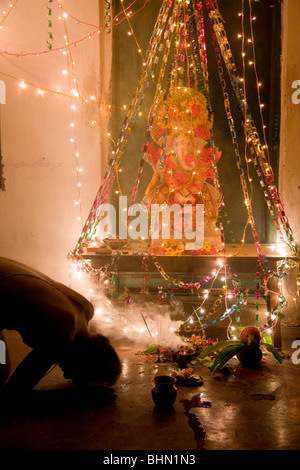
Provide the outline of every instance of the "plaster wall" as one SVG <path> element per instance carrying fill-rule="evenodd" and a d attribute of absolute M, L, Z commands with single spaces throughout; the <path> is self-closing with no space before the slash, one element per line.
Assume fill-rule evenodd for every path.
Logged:
<path fill-rule="evenodd" d="M 68 251 L 74 248 L 99 186 L 103 164 L 107 159 L 105 142 L 102 113 L 106 112 L 110 86 L 110 60 L 100 60 L 101 41 L 105 41 L 106 51 L 110 48 L 110 36 L 101 27 L 99 32 L 101 2 L 91 1 L 70 0 L 63 3 L 64 10 L 55 2 L 48 3 L 28 0 L 17 3 L 3 23 L 0 32 L 0 47 L 8 52 L 0 56 L 0 79 L 6 84 L 6 104 L 1 104 L 1 142 L 5 182 L 5 191 L 0 191 L 0 256 L 9 257 L 30 265 L 63 282 L 67 281 L 68 274 L 66 260 Z M 47 5 L 52 6 L 52 15 L 48 15 Z M 52 43 L 52 50 L 48 49 L 47 40 Z M 26 83 L 26 88 L 20 87 L 22 80 Z M 48 40 L 50 31 L 54 40 Z M 52 26 L 47 25 L 50 18 Z M 66 47 L 68 41 L 71 47 Z"/>

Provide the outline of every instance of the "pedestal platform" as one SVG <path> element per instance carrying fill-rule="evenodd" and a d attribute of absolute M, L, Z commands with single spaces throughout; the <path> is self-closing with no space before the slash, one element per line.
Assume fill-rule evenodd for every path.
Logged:
<path fill-rule="evenodd" d="M 226 255 L 220 254 L 212 254 L 197 256 L 190 255 L 174 256 L 153 256 L 145 251 L 125 250 L 112 250 L 90 249 L 84 253 L 83 258 L 91 260 L 93 268 L 98 269 L 106 267 L 107 272 L 113 277 L 113 284 L 109 284 L 111 299 L 117 299 L 127 288 L 132 295 L 147 295 L 148 300 L 152 297 L 157 298 L 158 289 L 169 289 L 180 300 L 193 307 L 193 303 L 198 302 L 209 291 L 212 304 L 221 291 L 225 274 L 229 289 L 233 288 L 231 275 L 241 283 L 244 294 L 248 300 L 250 306 L 252 297 L 252 307 L 263 304 L 267 306 L 265 311 L 271 311 L 276 305 L 278 288 L 276 278 L 271 278 L 268 287 L 273 293 L 257 298 L 255 290 L 259 281 L 256 277 L 258 256 L 254 244 L 235 245 L 230 243 L 226 248 Z M 278 248 L 276 244 L 262 244 L 261 249 L 266 261 L 267 271 L 276 272 L 278 262 L 290 256 L 288 252 Z M 280 317 L 273 331 L 274 337 L 274 344 L 277 348 L 281 348 Z M 211 273 L 220 269 L 220 274 L 215 280 Z M 200 283 L 199 287 L 189 288 L 188 284 Z M 206 276 L 212 278 L 207 281 Z M 221 261 L 223 266 L 219 269 Z"/>

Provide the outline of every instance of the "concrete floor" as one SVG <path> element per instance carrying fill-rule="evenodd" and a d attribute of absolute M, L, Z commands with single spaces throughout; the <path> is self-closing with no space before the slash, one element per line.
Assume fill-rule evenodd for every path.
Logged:
<path fill-rule="evenodd" d="M 123 363 L 122 375 L 114 387 L 118 395 L 116 399 L 105 401 L 97 394 L 77 393 L 62 376 L 60 369 L 56 368 L 41 381 L 25 404 L 19 404 L 12 414 L 1 413 L 0 449 L 36 450 L 40 449 L 59 450 L 192 450 L 200 449 L 213 450 L 300 450 L 300 364 L 296 365 L 288 358 L 282 366 L 266 356 L 260 368 L 256 371 L 237 367 L 235 374 L 210 376 L 207 368 L 201 366 L 197 369 L 203 378 L 203 386 L 177 386 L 178 394 L 172 411 L 164 413 L 156 409 L 152 400 L 151 393 L 154 375 L 170 374 L 177 367 L 171 362 L 156 363 L 155 358 L 138 354 L 139 348 L 125 343 L 115 344 Z M 184 403 L 192 403 L 192 398 L 203 393 L 202 400 L 211 402 L 211 408 L 196 407 L 191 410 L 198 420 L 199 430 L 197 437 L 189 422 Z M 15 366 L 27 351 L 16 332 L 8 332 L 7 339 Z M 282 327 L 283 351 L 292 355 L 291 343 L 300 335 L 300 327 Z"/>

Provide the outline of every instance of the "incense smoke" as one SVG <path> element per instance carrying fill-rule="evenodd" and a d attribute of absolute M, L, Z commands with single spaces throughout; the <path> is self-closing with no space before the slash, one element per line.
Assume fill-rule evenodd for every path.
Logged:
<path fill-rule="evenodd" d="M 109 299 L 105 293 L 106 286 L 100 284 L 93 288 L 90 282 L 84 274 L 76 272 L 72 277 L 71 288 L 82 294 L 94 305 L 95 313 L 90 325 L 92 333 L 100 333 L 108 337 L 113 342 L 119 341 L 125 339 L 137 345 L 143 346 L 158 345 L 170 348 L 175 348 L 184 343 L 176 333 L 184 321 L 178 319 L 182 310 L 182 306 L 180 302 L 166 302 L 161 304 L 157 301 L 146 301 L 143 299 L 126 299 L 126 295 L 121 294 L 118 299 L 113 301 Z"/>
<path fill-rule="evenodd" d="M 118 305 L 103 296 L 99 296 L 96 300 L 95 305 L 95 316 L 92 325 L 106 335 L 113 341 L 119 340 L 125 338 L 139 345 L 159 345 L 165 347 L 174 348 L 180 344 L 184 344 L 176 332 L 182 324 L 182 321 L 178 321 L 172 319 L 173 313 L 179 308 L 171 305 L 159 305 L 154 302 L 146 302 L 136 301 L 126 304 L 123 299 Z"/>

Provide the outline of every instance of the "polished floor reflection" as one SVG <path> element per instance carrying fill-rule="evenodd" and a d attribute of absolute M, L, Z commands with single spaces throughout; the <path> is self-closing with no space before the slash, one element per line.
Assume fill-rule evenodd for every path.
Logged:
<path fill-rule="evenodd" d="M 44 378 L 26 401 L 21 400 L 11 411 L 1 409 L 0 449 L 25 449 L 142 450 L 261 450 L 300 449 L 300 399 L 299 395 L 300 381 L 300 365 L 293 364 L 290 357 L 281 366 L 269 357 L 265 358 L 259 370 L 251 370 L 238 367 L 234 374 L 210 376 L 208 369 L 202 366 L 197 371 L 203 378 L 203 384 L 189 386 L 177 385 L 177 397 L 174 405 L 169 411 L 155 408 L 151 393 L 155 375 L 171 375 L 176 365 L 170 362 L 156 362 L 156 358 L 139 354 L 139 348 L 130 344 L 115 344 L 123 363 L 123 373 L 114 387 L 116 394 L 97 390 L 74 390 L 71 383 L 64 380 L 60 370 L 56 368 Z M 292 354 L 291 344 L 300 334 L 300 328 L 282 327 L 283 352 Z M 16 364 L 27 351 L 15 333 L 9 332 L 8 345 L 14 349 L 13 360 Z"/>

